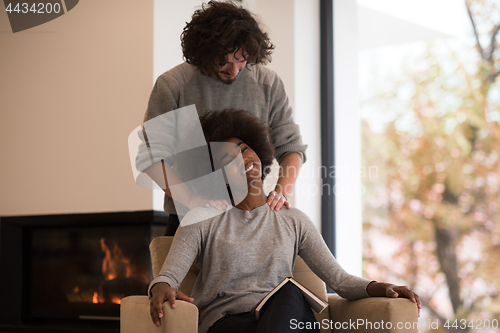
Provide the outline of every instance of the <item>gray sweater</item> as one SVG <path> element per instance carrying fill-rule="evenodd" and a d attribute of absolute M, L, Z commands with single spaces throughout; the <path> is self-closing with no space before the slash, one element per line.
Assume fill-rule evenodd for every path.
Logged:
<path fill-rule="evenodd" d="M 171 248 L 159 275 L 151 282 L 150 287 L 159 282 L 165 282 L 177 290 L 194 260 L 200 271 L 191 294 L 200 312 L 199 333 L 205 333 L 212 324 L 224 315 L 247 312 L 271 290 L 287 276 L 292 276 L 296 256 L 300 255 L 311 269 L 334 290 L 342 297 L 349 299 L 368 297 L 366 290 L 369 280 L 351 275 L 340 267 L 309 218 L 300 210 L 292 208 L 272 211 L 267 203 L 251 211 L 243 211 L 230 206 L 226 212 L 215 217 L 204 220 L 201 216 L 216 208 L 198 208 L 191 211 L 184 217 L 188 219 L 193 218 L 201 222 L 178 228 Z"/>
<path fill-rule="evenodd" d="M 306 158 L 305 153 L 307 146 L 303 144 L 298 125 L 293 121 L 292 109 L 282 81 L 278 75 L 270 69 L 263 66 L 257 65 L 242 69 L 234 82 L 229 85 L 210 77 L 201 74 L 196 67 L 187 63 L 182 63 L 158 77 L 155 85 L 152 91 L 144 121 L 147 121 L 166 112 L 190 105 L 195 104 L 199 116 L 203 115 L 208 111 L 218 111 L 231 108 L 243 109 L 257 116 L 268 124 L 271 128 L 272 141 L 276 151 L 276 158 L 279 164 L 286 154 L 297 151 L 303 158 L 304 162 Z M 170 213 L 176 213 L 172 200 L 166 195 L 165 210 Z"/>

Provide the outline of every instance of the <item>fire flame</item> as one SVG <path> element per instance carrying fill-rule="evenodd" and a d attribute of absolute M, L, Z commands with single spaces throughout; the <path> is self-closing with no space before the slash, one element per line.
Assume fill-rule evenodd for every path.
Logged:
<path fill-rule="evenodd" d="M 131 264 L 130 258 L 124 255 L 122 249 L 115 242 L 112 250 L 107 246 L 105 237 L 100 239 L 101 247 L 101 251 L 105 253 L 105 256 L 103 260 L 102 269 L 103 275 L 107 281 L 120 277 L 131 278 L 141 282 L 145 284 L 149 284 L 149 276 L 145 273 L 138 270 L 138 268 Z"/>
<path fill-rule="evenodd" d="M 113 297 L 111 300 L 111 302 L 117 304 L 121 304 L 121 299 L 117 297 Z"/>
<path fill-rule="evenodd" d="M 149 275 L 134 264 L 132 264 L 130 259 L 124 254 L 122 250 L 116 242 L 113 244 L 112 249 L 107 245 L 111 242 L 106 242 L 106 238 L 101 238 L 100 243 L 101 251 L 105 254 L 102 263 L 102 273 L 105 281 L 110 281 L 119 278 L 129 278 L 144 284 L 149 284 Z M 98 291 L 90 291 L 87 289 L 76 286 L 72 289 L 68 297 L 76 301 L 99 303 L 109 302 L 117 304 L 121 304 L 121 299 L 124 295 L 113 294 L 113 291 L 109 296 L 109 288 L 107 293 L 103 292 L 101 284 Z"/>
<path fill-rule="evenodd" d="M 99 302 L 98 297 L 98 292 L 96 291 L 93 296 L 92 303 L 97 303 Z"/>

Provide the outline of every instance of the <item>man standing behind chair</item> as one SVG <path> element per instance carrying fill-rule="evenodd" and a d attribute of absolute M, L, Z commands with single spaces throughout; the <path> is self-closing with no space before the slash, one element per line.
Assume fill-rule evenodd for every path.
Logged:
<path fill-rule="evenodd" d="M 200 9 L 195 11 L 190 22 L 186 25 L 181 36 L 181 44 L 185 62 L 159 76 L 151 94 L 144 121 L 185 106 L 195 104 L 200 117 L 208 111 L 222 110 L 231 108 L 244 109 L 264 120 L 272 129 L 272 139 L 280 169 L 279 178 L 274 191 L 269 194 L 268 203 L 272 209 L 278 210 L 284 205 L 289 208 L 287 198 L 291 193 L 301 166 L 305 159 L 305 151 L 307 146 L 303 144 L 298 126 L 293 119 L 291 106 L 282 81 L 275 72 L 263 66 L 271 60 L 271 54 L 274 46 L 249 11 L 230 2 L 211 1 Z M 164 207 L 165 211 L 171 215 L 167 224 L 166 235 L 173 235 L 179 223 L 167 184 Z M 200 203 L 192 203 L 193 206 L 208 204 L 200 200 Z"/>

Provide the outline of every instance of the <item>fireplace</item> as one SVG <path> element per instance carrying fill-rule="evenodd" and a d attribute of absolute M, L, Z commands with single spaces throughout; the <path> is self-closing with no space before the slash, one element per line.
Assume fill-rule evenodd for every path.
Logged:
<path fill-rule="evenodd" d="M 0 218 L 0 285 L 2 289 L 1 308 L 6 310 L 0 311 L 0 331 L 16 332 L 119 332 L 119 310 L 121 298 L 130 295 L 145 295 L 151 278 L 151 265 L 148 246 L 152 239 L 164 233 L 167 215 L 163 212 L 149 211 L 134 212 L 7 217 Z"/>

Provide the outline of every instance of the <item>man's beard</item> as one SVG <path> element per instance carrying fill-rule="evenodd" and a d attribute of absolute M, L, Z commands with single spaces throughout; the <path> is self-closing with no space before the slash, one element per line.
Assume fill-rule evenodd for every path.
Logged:
<path fill-rule="evenodd" d="M 236 79 L 239 76 L 237 76 L 233 78 L 225 78 L 220 75 L 220 73 L 217 73 L 217 75 L 220 81 L 228 85 L 232 84 Z"/>

